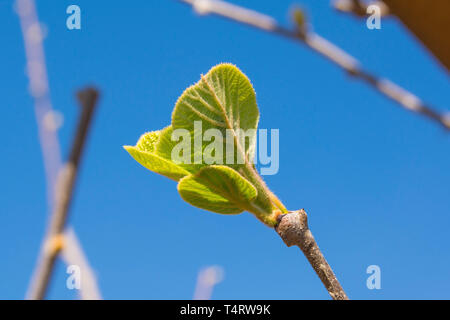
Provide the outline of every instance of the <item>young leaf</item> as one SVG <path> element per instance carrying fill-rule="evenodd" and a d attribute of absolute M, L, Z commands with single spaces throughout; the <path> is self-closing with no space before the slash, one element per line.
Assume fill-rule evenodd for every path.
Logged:
<path fill-rule="evenodd" d="M 225 166 L 217 166 L 213 165 L 205 167 L 195 174 L 187 176 L 180 180 L 178 186 L 178 190 L 182 198 L 187 202 L 197 207 L 218 213 L 227 214 L 236 214 L 248 209 L 252 206 L 251 202 L 257 197 L 257 189 L 247 180 L 234 170 Z"/>
<path fill-rule="evenodd" d="M 148 169 L 165 176 L 176 181 L 178 181 L 185 176 L 190 173 L 180 166 L 174 163 L 171 159 L 166 157 L 168 149 L 172 149 L 168 140 L 167 139 L 161 140 L 161 136 L 165 136 L 172 131 L 170 126 L 162 130 L 150 132 L 142 135 L 135 146 L 123 146 L 135 160 Z"/>
<path fill-rule="evenodd" d="M 230 64 L 222 64 L 214 67 L 194 85 L 186 89 L 177 101 L 173 112 L 171 125 L 163 130 L 146 134 L 140 139 L 135 147 L 125 147 L 128 152 L 140 163 L 147 168 L 179 182 L 178 189 L 182 198 L 192 205 L 218 213 L 233 214 L 246 210 L 253 213 L 266 224 L 272 226 L 276 225 L 276 216 L 281 212 L 287 212 L 286 208 L 267 187 L 256 171 L 253 163 L 259 114 L 254 91 L 249 79 L 236 67 Z"/>
<path fill-rule="evenodd" d="M 214 163 L 228 166 L 236 170 L 254 185 L 258 191 L 258 196 L 255 200 L 256 206 L 261 208 L 266 214 L 270 214 L 277 208 L 272 202 L 264 184 L 256 172 L 252 164 L 253 163 L 259 114 L 254 90 L 248 78 L 236 67 L 230 64 L 221 64 L 214 67 L 194 85 L 186 89 L 177 101 L 172 116 L 172 126 L 174 130 L 183 129 L 189 132 L 194 149 L 192 153 L 190 171 L 195 172 L 207 165 L 206 158 L 208 146 L 212 143 L 205 139 L 201 140 L 201 148 L 194 148 L 199 141 L 198 134 L 204 133 L 213 130 L 217 132 L 214 143 L 218 143 L 223 153 L 219 162 Z"/>
<path fill-rule="evenodd" d="M 195 126 L 201 124 L 201 129 L 203 133 L 210 129 L 219 130 L 222 138 L 222 148 L 226 151 L 226 143 L 234 144 L 233 152 L 223 152 L 222 163 L 237 169 L 249 162 L 253 162 L 256 139 L 256 132 L 259 116 L 254 90 L 248 78 L 236 67 L 230 64 L 222 64 L 214 67 L 194 85 L 185 90 L 176 103 L 172 116 L 172 128 L 177 129 L 185 129 L 189 131 L 194 146 L 196 135 Z M 193 151 L 192 162 L 201 162 L 204 166 L 206 163 L 201 161 L 204 149 L 209 145 L 210 141 L 202 141 L 201 149 Z M 242 135 L 247 132 L 247 139 Z M 228 135 L 229 141 L 225 140 Z"/>

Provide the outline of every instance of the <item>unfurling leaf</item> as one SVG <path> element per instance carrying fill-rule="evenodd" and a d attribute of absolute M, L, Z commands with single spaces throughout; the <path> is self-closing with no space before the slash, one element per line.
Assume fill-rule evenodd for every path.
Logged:
<path fill-rule="evenodd" d="M 232 152 L 223 152 L 222 163 L 236 168 L 240 167 L 246 162 L 253 162 L 256 139 L 256 130 L 258 125 L 259 115 L 255 93 L 249 79 L 235 66 L 228 64 L 221 64 L 213 68 L 194 85 L 186 89 L 176 103 L 172 116 L 172 125 L 174 129 L 188 129 L 193 145 L 201 122 L 201 133 L 212 129 L 219 130 L 224 147 L 229 137 L 228 143 L 234 143 L 234 148 L 230 148 Z M 202 149 L 193 151 L 192 160 L 201 159 L 201 154 L 209 142 L 203 140 Z M 229 161 L 225 158 L 228 154 Z M 197 123 L 197 132 L 195 130 Z"/>
<path fill-rule="evenodd" d="M 256 133 L 259 117 L 254 90 L 248 78 L 237 68 L 230 64 L 221 64 L 213 68 L 195 84 L 185 90 L 177 101 L 173 112 L 171 125 L 160 131 L 151 132 L 143 135 L 135 147 L 125 146 L 126 150 L 141 164 L 148 169 L 178 181 L 178 191 L 183 199 L 196 207 L 223 214 L 236 214 L 245 210 L 253 213 L 266 224 L 273 226 L 276 222 L 276 214 L 287 211 L 281 203 L 267 188 L 255 169 L 253 163 L 256 141 Z"/>
<path fill-rule="evenodd" d="M 257 196 L 257 191 L 254 186 L 237 172 L 229 167 L 212 165 L 212 166 L 205 167 L 195 174 L 187 176 L 180 180 L 178 186 L 178 190 L 182 198 L 187 202 L 197 207 L 219 213 L 226 214 L 234 214 L 243 212 Z"/>
<path fill-rule="evenodd" d="M 137 146 L 126 146 L 124 147 L 136 161 L 148 169 L 155 172 L 177 181 L 189 174 L 189 172 L 173 162 L 170 158 L 167 157 L 167 149 L 171 148 L 169 141 L 171 140 L 161 139 L 161 137 L 171 132 L 171 127 L 169 126 L 162 130 L 150 132 L 143 134 L 136 145 Z"/>

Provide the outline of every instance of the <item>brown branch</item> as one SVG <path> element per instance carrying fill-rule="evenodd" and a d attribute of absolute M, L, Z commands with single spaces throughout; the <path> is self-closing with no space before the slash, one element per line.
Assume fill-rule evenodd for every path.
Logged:
<path fill-rule="evenodd" d="M 450 117 L 443 114 L 421 101 L 418 97 L 387 79 L 379 78 L 365 70 L 361 67 L 359 61 L 332 43 L 313 32 L 309 30 L 303 25 L 297 25 L 297 29 L 294 30 L 288 29 L 278 24 L 272 17 L 222 1 L 214 0 L 177 0 L 191 5 L 199 14 L 214 14 L 228 19 L 237 22 L 302 43 L 338 66 L 353 77 L 364 82 L 405 109 L 424 117 L 438 124 L 447 130 L 450 130 Z"/>
<path fill-rule="evenodd" d="M 324 257 L 317 244 L 308 226 L 307 219 L 307 214 L 302 208 L 301 210 L 282 215 L 279 218 L 279 222 L 275 228 L 276 231 L 284 241 L 288 247 L 295 245 L 300 248 L 323 283 L 330 295 L 335 300 L 348 300 L 347 296 L 336 277 L 330 266 Z"/>
<path fill-rule="evenodd" d="M 44 299 L 46 294 L 56 259 L 58 255 L 64 246 L 64 238 L 63 234 L 64 228 L 68 219 L 68 213 L 72 198 L 80 161 L 87 134 L 97 100 L 98 96 L 97 90 L 90 88 L 80 91 L 77 95 L 82 109 L 75 136 L 68 161 L 60 171 L 57 183 L 57 190 L 55 196 L 55 203 L 48 230 L 44 240 L 44 244 L 36 271 L 34 276 L 29 295 L 29 299 Z"/>

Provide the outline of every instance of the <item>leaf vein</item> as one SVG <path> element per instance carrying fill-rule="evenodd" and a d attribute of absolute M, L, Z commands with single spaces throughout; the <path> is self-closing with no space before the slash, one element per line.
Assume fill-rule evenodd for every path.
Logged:
<path fill-rule="evenodd" d="M 221 127 L 226 128 L 226 124 L 223 122 L 215 120 L 202 113 L 189 103 L 185 101 L 184 101 L 181 103 L 189 108 L 196 114 L 201 118 L 206 121 L 214 125 Z"/>

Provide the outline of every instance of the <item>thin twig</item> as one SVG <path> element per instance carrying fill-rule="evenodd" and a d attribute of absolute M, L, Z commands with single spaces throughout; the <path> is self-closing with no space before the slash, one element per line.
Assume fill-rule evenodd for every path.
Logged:
<path fill-rule="evenodd" d="M 303 43 L 310 48 L 338 66 L 353 77 L 364 82 L 395 102 L 403 108 L 407 110 L 415 113 L 435 122 L 444 128 L 450 131 L 450 117 L 443 114 L 422 102 L 417 96 L 395 84 L 389 80 L 377 77 L 361 67 L 359 61 L 338 47 L 314 32 L 300 26 L 295 30 L 288 29 L 278 24 L 275 19 L 264 14 L 222 1 L 216 0 L 177 0 L 191 5 L 199 14 L 213 14 L 281 36 Z"/>
<path fill-rule="evenodd" d="M 302 208 L 301 210 L 282 215 L 279 218 L 279 222 L 275 229 L 287 246 L 291 246 L 295 245 L 300 248 L 323 283 L 330 295 L 335 300 L 348 300 L 347 296 L 331 268 L 319 248 L 308 226 L 307 219 L 307 214 Z"/>
<path fill-rule="evenodd" d="M 77 93 L 82 109 L 75 137 L 71 148 L 71 152 L 68 161 L 61 170 L 58 177 L 57 190 L 55 198 L 55 204 L 51 218 L 49 228 L 45 237 L 40 259 L 31 287 L 29 295 L 29 299 L 41 299 L 45 298 L 50 279 L 55 262 L 58 255 L 64 246 L 64 238 L 63 233 L 68 217 L 69 208 L 72 198 L 74 187 L 78 172 L 79 164 L 86 138 L 86 137 L 98 96 L 98 92 L 95 89 L 89 88 Z"/>

